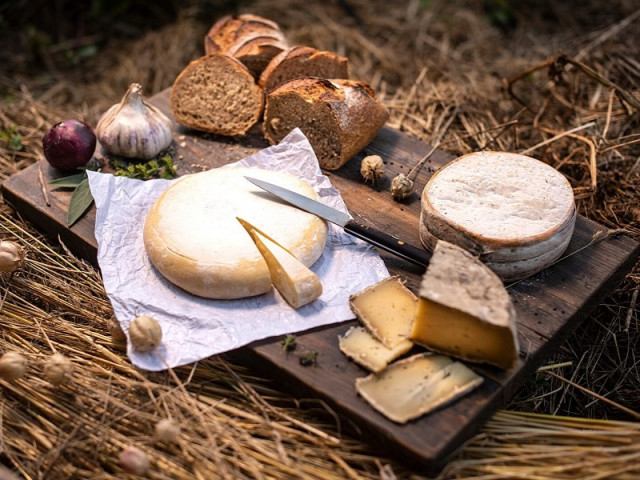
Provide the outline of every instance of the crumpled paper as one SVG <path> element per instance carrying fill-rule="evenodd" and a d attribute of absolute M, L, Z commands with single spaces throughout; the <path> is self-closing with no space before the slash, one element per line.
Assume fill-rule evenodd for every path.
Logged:
<path fill-rule="evenodd" d="M 373 247 L 344 232 L 340 227 L 330 224 L 328 241 L 322 256 L 311 268 L 322 281 L 324 292 L 315 302 L 296 310 L 290 307 L 275 289 L 266 294 L 240 300 L 213 300 L 196 297 L 171 284 L 152 266 L 145 252 L 142 233 L 147 213 L 161 193 L 175 180 L 153 180 L 143 181 L 94 172 L 88 172 L 91 191 L 97 207 L 95 234 L 98 244 L 98 259 L 106 292 L 112 304 L 116 317 L 126 334 L 130 321 L 138 315 L 149 314 L 159 322 L 163 331 L 163 340 L 157 352 L 142 353 L 134 350 L 129 341 L 127 351 L 132 364 L 143 369 L 156 371 L 189 363 L 248 344 L 256 340 L 293 333 L 354 318 L 348 304 L 349 296 L 389 276 L 386 267 Z M 263 150 L 245 159 L 221 168 L 250 167 L 286 171 L 304 179 L 314 187 L 324 203 L 345 212 L 346 208 L 339 193 L 322 173 L 310 144 L 302 132 L 296 128 L 279 144 Z"/>

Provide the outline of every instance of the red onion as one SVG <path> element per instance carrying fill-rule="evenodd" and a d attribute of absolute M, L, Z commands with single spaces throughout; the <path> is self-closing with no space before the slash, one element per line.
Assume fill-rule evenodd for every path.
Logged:
<path fill-rule="evenodd" d="M 74 119 L 69 119 L 55 124 L 44 136 L 43 141 L 44 153 L 45 157 L 52 166 L 61 170 L 74 170 L 87 164 L 92 157 L 94 153 L 96 145 L 96 137 L 91 127 L 85 123 Z"/>

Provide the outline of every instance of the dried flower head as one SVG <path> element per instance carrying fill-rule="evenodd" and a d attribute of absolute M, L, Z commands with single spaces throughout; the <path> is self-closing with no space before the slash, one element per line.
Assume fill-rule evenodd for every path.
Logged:
<path fill-rule="evenodd" d="M 134 349 L 140 352 L 148 352 L 156 348 L 160 343 L 162 339 L 162 329 L 156 320 L 152 317 L 148 315 L 139 315 L 129 324 L 129 337 Z"/>
<path fill-rule="evenodd" d="M 143 475 L 147 473 L 150 467 L 150 463 L 147 454 L 139 448 L 134 446 L 128 446 L 121 451 L 118 458 L 119 460 L 119 466 L 128 473 L 138 475 Z"/>
<path fill-rule="evenodd" d="M 122 343 L 126 342 L 126 337 L 124 332 L 120 324 L 115 317 L 111 317 L 108 323 L 108 329 L 112 337 L 115 342 Z"/>
<path fill-rule="evenodd" d="M 365 181 L 370 181 L 374 184 L 377 184 L 382 176 L 384 175 L 385 169 L 383 161 L 381 157 L 377 155 L 371 155 L 363 158 L 361 165 L 360 172 Z"/>
<path fill-rule="evenodd" d="M 181 431 L 180 425 L 171 419 L 165 418 L 157 422 L 155 426 L 155 434 L 157 438 L 161 441 L 166 442 L 175 442 Z"/>
<path fill-rule="evenodd" d="M 27 361 L 25 357 L 19 353 L 14 351 L 10 351 L 3 354 L 0 358 L 0 378 L 8 381 L 12 381 L 21 378 L 26 373 L 27 365 Z"/>
<path fill-rule="evenodd" d="M 0 272 L 12 273 L 23 265 L 25 255 L 24 250 L 21 246 L 14 242 L 10 241 L 0 241 Z"/>
<path fill-rule="evenodd" d="M 68 382 L 71 378 L 74 368 L 72 361 L 63 355 L 55 352 L 47 361 L 44 368 L 44 377 L 55 386 Z"/>
<path fill-rule="evenodd" d="M 402 173 L 401 173 L 394 177 L 391 183 L 391 193 L 394 199 L 404 199 L 410 197 L 414 190 L 414 183 L 409 177 Z"/>

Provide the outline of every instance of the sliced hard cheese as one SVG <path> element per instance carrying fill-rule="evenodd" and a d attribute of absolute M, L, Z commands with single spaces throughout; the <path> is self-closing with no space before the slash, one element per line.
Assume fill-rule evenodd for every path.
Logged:
<path fill-rule="evenodd" d="M 410 350 L 414 344 L 408 340 L 402 341 L 392 348 L 388 348 L 374 337 L 364 327 L 351 327 L 343 336 L 339 337 L 339 349 L 346 355 L 362 366 L 373 372 L 381 372 L 389 363 Z"/>
<path fill-rule="evenodd" d="M 463 364 L 452 360 L 445 356 L 425 353 L 416 355 L 389 365 L 381 374 L 372 374 L 365 378 L 356 379 L 356 388 L 359 394 L 377 410 L 393 421 L 400 423 L 404 423 L 451 402 L 469 392 L 482 383 L 483 379 Z"/>
<path fill-rule="evenodd" d="M 433 350 L 475 362 L 487 363 L 506 369 L 512 366 L 517 359 L 518 349 L 514 308 L 501 280 L 486 266 L 465 250 L 443 241 L 438 241 L 428 268 L 422 279 L 418 309 L 411 333 L 411 339 Z"/>
<path fill-rule="evenodd" d="M 267 264 L 273 284 L 287 302 L 294 308 L 299 308 L 317 299 L 322 293 L 322 285 L 317 275 L 302 263 L 288 250 L 243 219 L 238 218 L 238 220 L 248 232 Z"/>
<path fill-rule="evenodd" d="M 417 305 L 417 298 L 402 282 L 398 277 L 389 277 L 350 297 L 350 305 L 352 310 L 358 318 L 370 331 L 375 337 L 387 347 L 392 348 L 407 340 L 411 329 L 411 325 L 415 317 Z"/>
<path fill-rule="evenodd" d="M 165 278 L 192 294 L 215 299 L 233 299 L 262 294 L 270 290 L 272 285 L 268 268 L 262 256 L 236 217 L 242 217 L 280 243 L 285 248 L 290 251 L 306 266 L 311 266 L 323 252 L 328 230 L 325 222 L 315 216 L 271 199 L 244 177 L 250 176 L 274 183 L 312 198 L 317 198 L 317 194 L 308 183 L 290 174 L 253 168 L 219 168 L 187 176 L 172 184 L 159 198 L 149 212 L 144 228 L 144 243 L 149 259 Z"/>

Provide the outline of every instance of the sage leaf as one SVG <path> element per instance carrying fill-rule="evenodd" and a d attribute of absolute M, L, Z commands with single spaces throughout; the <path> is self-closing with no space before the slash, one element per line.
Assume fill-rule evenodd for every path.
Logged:
<path fill-rule="evenodd" d="M 50 181 L 49 184 L 57 188 L 76 188 L 81 182 L 87 178 L 87 174 L 84 170 L 83 172 L 54 180 Z"/>
<path fill-rule="evenodd" d="M 67 217 L 67 226 L 70 227 L 76 223 L 89 209 L 94 201 L 90 190 L 88 178 L 86 178 L 80 182 L 75 189 L 70 200 Z"/>

